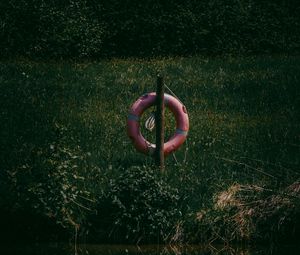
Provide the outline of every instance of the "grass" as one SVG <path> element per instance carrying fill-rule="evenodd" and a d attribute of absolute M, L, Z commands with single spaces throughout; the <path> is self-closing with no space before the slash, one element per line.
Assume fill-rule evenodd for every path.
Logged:
<path fill-rule="evenodd" d="M 43 196 L 50 196 L 44 188 L 37 188 L 40 182 L 42 186 L 46 181 L 44 166 L 46 162 L 50 164 L 49 169 L 65 169 L 65 175 L 55 176 L 68 197 L 77 192 L 85 191 L 89 193 L 85 198 L 97 201 L 103 190 L 102 185 L 108 185 L 110 179 L 117 178 L 124 170 L 136 166 L 154 167 L 152 159 L 136 152 L 126 135 L 126 119 L 131 104 L 142 94 L 155 90 L 155 75 L 159 70 L 165 77 L 165 82 L 176 94 L 188 109 L 190 121 L 190 129 L 187 143 L 176 154 L 176 160 L 170 155 L 166 160 L 167 174 L 164 178 L 167 184 L 179 190 L 180 206 L 182 214 L 197 213 L 213 204 L 213 194 L 229 188 L 234 182 L 243 185 L 256 185 L 276 190 L 283 189 L 300 178 L 300 122 L 299 92 L 300 78 L 300 56 L 272 56 L 238 57 L 228 56 L 211 58 L 205 57 L 171 58 L 145 60 L 141 59 L 116 59 L 99 61 L 37 62 L 25 59 L 1 61 L 0 66 L 0 116 L 1 120 L 0 135 L 0 157 L 2 168 L 2 194 L 8 194 L 0 200 L 4 208 L 14 211 L 27 208 L 22 201 L 30 201 L 31 207 L 37 206 L 40 214 L 46 215 L 58 209 L 63 212 L 63 218 L 81 219 L 86 217 L 85 208 L 77 209 L 81 206 L 90 208 L 83 202 L 72 205 L 70 214 L 64 213 L 66 200 L 58 190 L 52 197 L 62 196 L 59 205 L 51 200 L 43 204 Z M 172 134 L 174 121 L 168 113 L 167 135 Z M 150 139 L 154 139 L 154 135 L 143 129 L 143 133 Z M 51 153 L 53 147 L 61 149 L 55 157 Z M 70 180 L 70 173 L 78 174 L 79 178 Z M 50 184 L 50 191 L 56 184 Z M 84 178 L 83 184 L 77 179 Z"/>

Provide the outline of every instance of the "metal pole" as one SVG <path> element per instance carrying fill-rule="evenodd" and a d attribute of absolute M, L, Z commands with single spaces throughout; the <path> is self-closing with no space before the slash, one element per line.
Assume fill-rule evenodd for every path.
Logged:
<path fill-rule="evenodd" d="M 155 159 L 156 163 L 160 168 L 162 173 L 163 171 L 164 173 L 164 86 L 163 77 L 160 75 L 158 75 L 157 78 L 156 100 L 156 112 L 155 116 L 156 128 L 156 144 Z"/>

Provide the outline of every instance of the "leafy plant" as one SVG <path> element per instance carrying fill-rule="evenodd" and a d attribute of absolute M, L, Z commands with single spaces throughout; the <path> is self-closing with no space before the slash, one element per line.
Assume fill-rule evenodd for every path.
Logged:
<path fill-rule="evenodd" d="M 181 215 L 177 206 L 179 201 L 178 190 L 172 187 L 165 181 L 161 177 L 155 168 L 149 167 L 131 167 L 127 169 L 121 169 L 119 175 L 114 179 L 110 179 L 108 184 L 103 194 L 98 200 L 98 215 L 92 219 L 93 232 L 91 234 L 95 241 L 98 237 L 102 240 L 109 232 L 108 240 L 116 242 L 155 242 L 162 242 L 167 241 L 169 235 L 177 219 Z"/>

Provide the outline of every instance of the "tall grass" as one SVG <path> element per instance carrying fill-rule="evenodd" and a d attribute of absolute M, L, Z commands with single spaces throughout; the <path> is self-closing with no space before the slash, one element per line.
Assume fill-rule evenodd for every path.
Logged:
<path fill-rule="evenodd" d="M 223 229 L 227 227 L 212 224 L 222 212 L 210 209 L 214 207 L 214 195 L 229 188 L 234 182 L 240 185 L 256 185 L 265 189 L 282 190 L 299 179 L 299 143 L 299 98 L 300 60 L 298 56 L 277 56 L 235 57 L 229 56 L 212 58 L 199 57 L 144 60 L 140 59 L 115 59 L 97 62 L 36 62 L 28 60 L 4 61 L 0 63 L 1 109 L 0 145 L 1 155 L 0 203 L 4 217 L 25 211 L 51 221 L 72 231 L 76 229 L 82 234 L 89 232 L 91 240 L 96 241 L 152 242 L 199 240 L 205 237 L 215 239 L 214 233 L 207 227 L 201 236 L 200 230 L 204 226 L 195 222 L 208 208 L 210 225 Z M 157 71 L 163 72 L 167 84 L 187 107 L 190 120 L 190 131 L 187 141 L 178 152 L 166 159 L 166 176 L 156 178 L 152 159 L 136 152 L 126 136 L 126 119 L 130 105 L 142 94 L 155 90 L 155 78 Z M 172 118 L 168 113 L 167 135 L 173 133 Z M 145 186 L 149 170 L 154 179 L 150 186 Z M 134 200 L 135 196 L 129 194 L 140 191 L 144 195 L 140 195 L 141 203 Z M 148 203 L 154 199 L 165 199 L 166 204 Z M 143 129 L 143 133 L 150 139 L 154 139 L 154 135 Z M 28 231 L 32 219 L 27 226 L 24 222 L 24 232 Z M 105 218 L 107 226 L 103 226 L 101 218 Z M 129 193 L 124 198 L 123 191 Z M 172 217 L 166 216 L 167 210 Z M 113 211 L 105 210 L 106 206 Z M 169 208 L 169 203 L 175 203 Z"/>

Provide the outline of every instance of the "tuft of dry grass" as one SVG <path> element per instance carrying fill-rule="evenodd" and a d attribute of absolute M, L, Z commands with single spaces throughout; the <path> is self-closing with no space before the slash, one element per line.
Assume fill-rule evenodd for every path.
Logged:
<path fill-rule="evenodd" d="M 218 193 L 214 196 L 213 209 L 199 211 L 195 216 L 196 221 L 203 225 L 210 225 L 212 235 L 208 238 L 213 241 L 218 240 L 229 242 L 234 240 L 249 241 L 258 239 L 263 240 L 273 241 L 280 236 L 284 236 L 286 232 L 290 235 L 297 232 L 300 227 L 299 223 L 300 213 L 300 209 L 299 205 L 300 199 L 300 181 L 295 181 L 286 188 L 279 190 L 271 190 L 255 185 L 243 185 L 235 183 L 230 186 L 225 190 Z M 289 231 L 292 226 L 293 231 Z"/>
<path fill-rule="evenodd" d="M 241 203 L 237 197 L 235 196 L 239 193 L 238 192 L 242 190 L 242 186 L 238 184 L 234 184 L 228 188 L 228 190 L 223 191 L 216 195 L 215 208 L 218 209 L 224 209 L 227 207 L 236 207 L 240 205 Z"/>
<path fill-rule="evenodd" d="M 287 187 L 287 192 L 292 195 L 298 197 L 300 200 L 300 181 L 297 181 L 291 184 L 291 185 Z"/>

